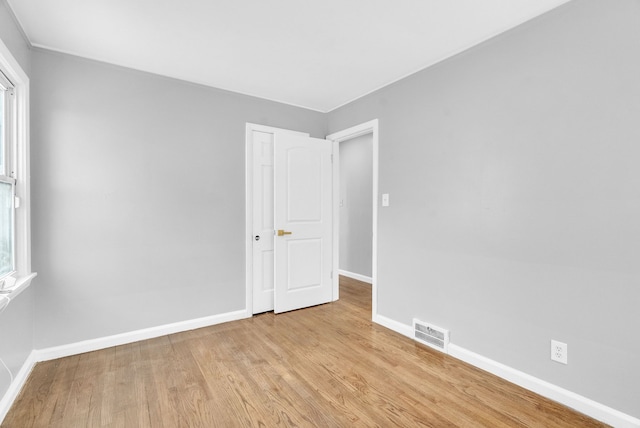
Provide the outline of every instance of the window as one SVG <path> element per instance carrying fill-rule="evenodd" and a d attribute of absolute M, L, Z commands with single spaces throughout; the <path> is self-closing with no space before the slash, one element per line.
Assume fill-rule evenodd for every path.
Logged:
<path fill-rule="evenodd" d="M 11 157 L 12 147 L 15 139 L 13 133 L 15 127 L 13 123 L 14 99 L 13 85 L 0 70 L 0 280 L 7 276 L 15 273 L 14 235 L 15 227 L 14 207 L 15 203 L 15 180 L 13 176 Z"/>
<path fill-rule="evenodd" d="M 4 302 L 9 302 L 24 290 L 35 276 L 31 269 L 30 223 L 29 172 L 29 79 L 4 43 L 0 39 L 0 296 L 5 296 Z"/>

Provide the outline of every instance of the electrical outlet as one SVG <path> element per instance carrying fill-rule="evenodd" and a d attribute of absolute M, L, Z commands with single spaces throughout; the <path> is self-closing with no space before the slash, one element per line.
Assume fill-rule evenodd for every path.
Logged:
<path fill-rule="evenodd" d="M 551 360 L 564 364 L 568 364 L 568 347 L 566 343 L 558 342 L 560 341 L 551 340 Z"/>

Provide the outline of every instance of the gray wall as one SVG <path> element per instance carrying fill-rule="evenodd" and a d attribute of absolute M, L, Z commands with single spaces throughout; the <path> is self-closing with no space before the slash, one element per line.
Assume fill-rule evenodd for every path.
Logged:
<path fill-rule="evenodd" d="M 16 59 L 27 75 L 30 75 L 30 47 L 16 21 L 12 12 L 8 6 L 5 0 L 0 0 L 0 38 L 4 44 L 8 47 L 15 59 Z"/>
<path fill-rule="evenodd" d="M 36 348 L 44 348 L 243 309 L 245 305 L 244 224 L 245 200 L 245 122 L 251 122 L 309 132 L 316 137 L 326 135 L 326 118 L 319 113 L 51 52 L 33 50 L 32 148 L 34 269 L 39 273 L 39 287 L 36 305 Z"/>
<path fill-rule="evenodd" d="M 380 193 L 390 193 L 392 205 L 379 211 L 379 314 L 408 325 L 414 316 L 452 330 L 452 343 L 640 418 L 640 309 L 640 167 L 640 1 L 577 0 L 466 52 L 328 114 L 331 133 L 378 117 L 380 125 Z M 565 366 L 549 360 L 551 338 L 568 343 L 569 364 Z"/>
<path fill-rule="evenodd" d="M 370 277 L 372 276 L 372 193 L 373 189 L 372 172 L 372 133 L 339 143 L 340 177 L 340 202 L 339 269 Z"/>
<path fill-rule="evenodd" d="M 33 348 L 33 331 L 34 287 L 38 287 L 38 278 L 32 282 L 31 287 L 17 297 L 0 315 L 0 358 L 4 361 L 15 376 L 22 366 Z M 29 74 L 30 64 L 30 52 L 28 44 L 23 39 L 4 0 L 0 0 L 0 38 L 7 47 L 26 73 Z M 10 377 L 4 368 L 0 366 L 0 398 L 6 392 L 10 382 Z"/>

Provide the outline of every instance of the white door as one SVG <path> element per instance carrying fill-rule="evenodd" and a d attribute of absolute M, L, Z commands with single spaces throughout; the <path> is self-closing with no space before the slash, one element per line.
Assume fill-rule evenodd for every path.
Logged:
<path fill-rule="evenodd" d="M 252 246 L 253 296 L 253 314 L 274 310 L 273 286 L 274 280 L 274 230 L 273 215 L 274 211 L 273 170 L 273 133 L 253 130 L 252 135 L 252 155 L 253 181 Z"/>
<path fill-rule="evenodd" d="M 274 279 L 274 312 L 279 313 L 329 302 L 332 298 L 332 214 L 332 142 L 298 135 L 276 133 L 274 144 L 274 225 L 276 232 L 274 247 Z"/>

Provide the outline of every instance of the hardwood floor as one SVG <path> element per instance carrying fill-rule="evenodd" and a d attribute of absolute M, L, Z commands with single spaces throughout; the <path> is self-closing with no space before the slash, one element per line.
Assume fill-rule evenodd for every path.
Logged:
<path fill-rule="evenodd" d="M 256 427 L 294 426 L 315 427 L 390 427 L 600 427 L 604 425 L 450 357 L 429 349 L 371 322 L 371 289 L 367 284 L 341 277 L 341 299 L 337 302 L 279 315 L 268 313 L 247 319 L 37 364 L 1 427 L 8 427 Z"/>

